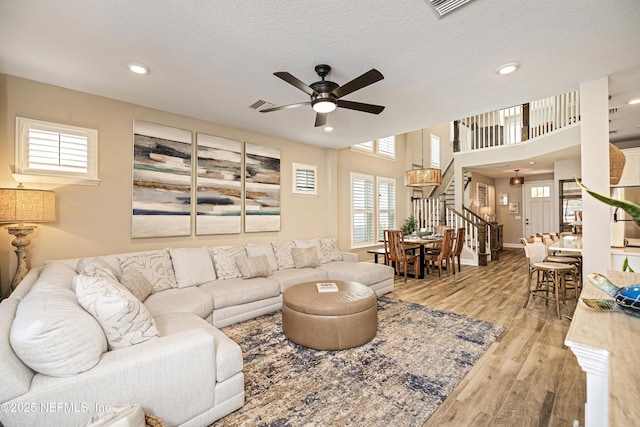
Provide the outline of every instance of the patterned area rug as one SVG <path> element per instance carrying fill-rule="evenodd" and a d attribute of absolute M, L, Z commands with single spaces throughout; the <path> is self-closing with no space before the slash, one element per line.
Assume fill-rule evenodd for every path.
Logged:
<path fill-rule="evenodd" d="M 378 306 L 378 334 L 372 341 L 360 347 L 341 351 L 317 351 L 290 342 L 281 331 L 281 312 L 263 316 L 225 328 L 223 332 L 241 346 L 244 357 L 245 388 L 246 404 L 242 408 L 218 421 L 214 426 L 420 426 L 432 414 L 502 331 L 504 327 L 477 320 L 382 296 Z"/>

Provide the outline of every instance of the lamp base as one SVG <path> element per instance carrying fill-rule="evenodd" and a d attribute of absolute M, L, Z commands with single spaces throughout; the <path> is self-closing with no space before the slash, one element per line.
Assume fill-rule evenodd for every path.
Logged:
<path fill-rule="evenodd" d="M 17 256 L 18 262 L 15 274 L 11 282 L 11 290 L 13 291 L 26 275 L 29 271 L 26 253 L 26 247 L 31 243 L 27 236 L 33 232 L 37 226 L 33 225 L 20 225 L 16 226 L 8 226 L 6 228 L 10 234 L 17 237 L 10 243 L 17 248 L 15 252 Z"/>

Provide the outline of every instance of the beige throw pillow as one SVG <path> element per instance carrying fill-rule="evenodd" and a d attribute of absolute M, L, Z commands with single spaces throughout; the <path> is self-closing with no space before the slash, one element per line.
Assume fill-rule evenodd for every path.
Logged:
<path fill-rule="evenodd" d="M 142 273 L 134 269 L 129 269 L 120 276 L 120 283 L 132 293 L 138 300 L 142 302 L 150 295 L 154 292 L 153 286 Z"/>
<path fill-rule="evenodd" d="M 295 264 L 291 250 L 295 247 L 295 243 L 291 242 L 272 242 L 271 244 L 273 249 L 279 271 L 280 270 L 295 268 Z"/>
<path fill-rule="evenodd" d="M 108 278 L 77 275 L 74 281 L 78 302 L 98 321 L 106 336 L 110 349 L 122 348 L 138 344 L 159 336 L 153 317 L 143 304 L 118 282 Z"/>
<path fill-rule="evenodd" d="M 320 263 L 318 258 L 317 251 L 315 247 L 311 247 L 307 248 L 292 248 L 292 254 L 295 264 L 295 268 L 312 268 L 319 267 Z"/>
<path fill-rule="evenodd" d="M 155 292 L 178 287 L 170 256 L 168 250 L 159 250 L 157 251 L 151 251 L 138 254 L 123 255 L 117 257 L 123 272 L 125 272 L 130 269 L 134 269 L 143 274 L 152 285 Z"/>
<path fill-rule="evenodd" d="M 263 255 L 252 257 L 248 257 L 245 255 L 240 255 L 235 258 L 236 263 L 241 272 L 242 272 L 243 278 L 247 279 L 257 277 L 266 277 L 272 274 L 272 270 L 269 265 L 267 257 Z"/>

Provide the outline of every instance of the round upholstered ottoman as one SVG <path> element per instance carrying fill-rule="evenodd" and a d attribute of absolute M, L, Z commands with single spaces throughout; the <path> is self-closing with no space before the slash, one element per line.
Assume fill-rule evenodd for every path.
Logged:
<path fill-rule="evenodd" d="M 283 332 L 291 341 L 304 346 L 320 350 L 340 350 L 359 346 L 368 342 L 375 337 L 377 330 L 377 297 L 374 291 L 368 287 L 356 282 L 330 281 L 338 286 L 338 292 L 319 292 L 316 281 L 293 286 L 285 290 L 283 294 L 282 319 Z"/>

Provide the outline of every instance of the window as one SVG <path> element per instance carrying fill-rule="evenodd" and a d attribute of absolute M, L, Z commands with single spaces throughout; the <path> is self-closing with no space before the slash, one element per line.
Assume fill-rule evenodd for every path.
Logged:
<path fill-rule="evenodd" d="M 386 178 L 378 178 L 378 234 L 378 240 L 384 240 L 384 229 L 396 229 L 396 213 L 395 180 Z"/>
<path fill-rule="evenodd" d="M 352 173 L 351 178 L 352 224 L 352 247 L 361 247 L 374 245 L 383 238 L 382 234 L 384 229 L 395 228 L 396 207 L 395 194 L 395 180 L 392 179 Z M 377 188 L 377 193 L 374 193 L 374 188 Z M 378 186 L 373 186 L 376 181 Z"/>
<path fill-rule="evenodd" d="M 390 137 L 381 138 L 373 141 L 369 141 L 362 143 L 353 145 L 352 148 L 356 150 L 363 151 L 377 155 L 383 157 L 395 159 L 395 136 L 388 136 Z"/>
<path fill-rule="evenodd" d="M 97 130 L 28 119 L 18 117 L 16 121 L 16 163 L 15 167 L 16 179 L 22 182 L 50 182 L 63 183 L 98 184 Z"/>
<path fill-rule="evenodd" d="M 430 167 L 438 169 L 440 168 L 440 138 L 434 134 L 430 134 L 430 154 L 431 160 Z"/>
<path fill-rule="evenodd" d="M 312 165 L 308 165 L 296 163 L 292 163 L 293 177 L 293 187 L 292 192 L 296 195 L 304 195 L 317 196 L 317 167 Z"/>
<path fill-rule="evenodd" d="M 550 186 L 532 186 L 531 189 L 531 198 L 546 198 L 550 197 Z"/>

